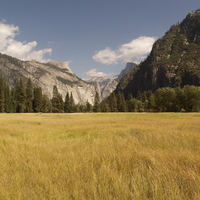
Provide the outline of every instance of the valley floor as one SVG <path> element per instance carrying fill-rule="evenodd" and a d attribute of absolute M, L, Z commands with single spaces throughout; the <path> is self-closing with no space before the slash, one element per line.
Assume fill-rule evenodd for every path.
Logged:
<path fill-rule="evenodd" d="M 0 114 L 0 199 L 5 200 L 15 199 L 28 200 L 60 199 L 89 200 L 143 200 L 147 199 L 160 200 L 168 199 L 173 200 L 200 200 L 200 113 L 101 113 L 79 114 L 40 114 Z"/>

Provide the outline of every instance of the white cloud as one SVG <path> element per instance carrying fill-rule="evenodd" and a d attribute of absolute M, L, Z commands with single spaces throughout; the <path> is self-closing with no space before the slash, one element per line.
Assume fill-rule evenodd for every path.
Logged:
<path fill-rule="evenodd" d="M 104 64 L 110 65 L 111 64 L 117 64 L 118 57 L 119 57 L 117 53 L 114 51 L 113 51 L 108 47 L 105 49 L 100 51 L 96 54 L 93 57 L 93 59 Z"/>
<path fill-rule="evenodd" d="M 23 60 L 36 60 L 40 62 L 44 62 L 49 61 L 44 59 L 45 54 L 51 54 L 52 50 L 51 48 L 47 49 L 37 50 L 39 51 L 34 50 L 37 45 L 37 43 L 36 41 L 30 42 L 29 43 L 17 41 L 14 39 L 17 34 L 18 36 L 19 32 L 19 27 L 12 25 L 4 24 L 2 21 L 0 24 L 0 51 L 2 54 L 6 54 L 17 58 Z"/>
<path fill-rule="evenodd" d="M 0 52 L 6 48 L 11 42 L 12 44 L 13 39 L 12 38 L 16 37 L 14 36 L 18 34 L 19 29 L 16 25 L 16 27 L 12 25 L 8 25 L 1 23 L 0 24 Z"/>
<path fill-rule="evenodd" d="M 117 64 L 121 61 L 127 62 L 134 61 L 140 61 L 144 59 L 151 50 L 154 43 L 156 39 L 155 37 L 150 37 L 142 36 L 138 38 L 133 40 L 129 43 L 123 44 L 116 49 L 115 51 L 110 49 L 111 48 L 107 47 L 103 50 L 97 52 L 93 57 L 94 60 L 98 62 L 100 62 L 107 65 L 116 64 Z"/>
<path fill-rule="evenodd" d="M 112 73 L 108 74 L 107 74 L 103 72 L 98 72 L 97 69 L 92 69 L 87 72 L 85 74 L 91 77 L 109 77 L 113 75 Z"/>

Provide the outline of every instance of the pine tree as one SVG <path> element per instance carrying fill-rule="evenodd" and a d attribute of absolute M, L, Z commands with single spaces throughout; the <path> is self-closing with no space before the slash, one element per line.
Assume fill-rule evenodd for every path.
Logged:
<path fill-rule="evenodd" d="M 110 112 L 110 108 L 108 103 L 105 102 L 101 104 L 101 112 Z"/>
<path fill-rule="evenodd" d="M 140 110 L 138 108 L 141 102 L 142 101 L 140 101 L 135 98 L 133 98 L 129 100 L 128 103 L 128 111 L 131 112 L 137 112 Z"/>
<path fill-rule="evenodd" d="M 94 102 L 93 111 L 96 112 L 100 112 L 101 111 L 100 106 L 100 101 L 99 94 L 100 93 L 96 92 Z"/>
<path fill-rule="evenodd" d="M 69 101 L 69 112 L 71 113 L 75 112 L 75 104 L 72 92 L 71 93 Z"/>
<path fill-rule="evenodd" d="M 2 78 L 0 76 L 0 111 L 2 114 L 5 110 L 5 99 L 4 86 L 4 82 Z"/>
<path fill-rule="evenodd" d="M 67 91 L 65 98 L 64 107 L 64 111 L 65 113 L 69 113 L 70 111 L 70 99 L 69 94 Z"/>
<path fill-rule="evenodd" d="M 113 92 L 110 96 L 108 100 L 108 102 L 110 109 L 111 112 L 117 112 L 118 111 L 117 108 L 117 99 L 115 93 Z"/>
<path fill-rule="evenodd" d="M 5 82 L 4 89 L 5 103 L 5 111 L 6 113 L 10 113 L 13 112 L 12 99 L 10 88 Z"/>
<path fill-rule="evenodd" d="M 127 110 L 128 112 L 132 112 L 133 110 L 132 102 L 133 96 L 131 93 L 129 93 L 127 99 L 127 104 L 126 102 L 127 106 Z"/>
<path fill-rule="evenodd" d="M 85 105 L 77 104 L 76 107 L 76 112 L 80 112 L 81 113 L 85 112 Z"/>
<path fill-rule="evenodd" d="M 59 97 L 60 107 L 60 112 L 63 113 L 64 111 L 64 104 L 62 95 L 59 93 Z"/>
<path fill-rule="evenodd" d="M 20 80 L 17 84 L 16 89 L 16 108 L 18 113 L 22 113 L 25 112 L 26 106 L 26 92 L 23 80 L 21 78 Z"/>
<path fill-rule="evenodd" d="M 26 92 L 26 112 L 30 113 L 33 112 L 33 85 L 31 79 L 29 78 L 27 83 Z"/>
<path fill-rule="evenodd" d="M 17 108 L 16 110 L 17 105 L 16 98 L 16 88 L 11 88 L 11 109 L 12 107 L 11 111 L 12 113 L 16 113 L 16 112 Z"/>
<path fill-rule="evenodd" d="M 137 93 L 137 100 L 141 101 L 142 103 L 143 99 L 142 94 L 139 90 Z"/>
<path fill-rule="evenodd" d="M 37 87 L 35 88 L 34 89 L 33 105 L 33 108 L 34 112 L 42 112 L 42 98 L 43 100 L 42 95 L 42 89 L 40 87 Z"/>
<path fill-rule="evenodd" d="M 42 103 L 41 112 L 46 113 L 50 113 L 51 111 L 51 103 L 47 95 L 42 95 Z"/>
<path fill-rule="evenodd" d="M 53 86 L 53 90 L 52 105 L 52 112 L 55 113 L 59 113 L 63 112 L 63 102 L 61 94 L 59 93 L 56 85 Z"/>
<path fill-rule="evenodd" d="M 119 92 L 117 96 L 117 107 L 119 112 L 125 112 L 127 110 L 126 106 L 126 102 L 124 96 L 122 92 Z"/>
<path fill-rule="evenodd" d="M 86 106 L 86 112 L 92 112 L 93 109 L 91 104 L 87 101 Z"/>
<path fill-rule="evenodd" d="M 128 101 L 132 99 L 133 97 L 132 93 L 129 93 L 127 99 Z"/>

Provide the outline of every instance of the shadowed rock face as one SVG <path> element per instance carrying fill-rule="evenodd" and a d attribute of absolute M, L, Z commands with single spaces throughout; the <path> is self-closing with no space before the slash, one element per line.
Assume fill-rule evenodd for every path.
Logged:
<path fill-rule="evenodd" d="M 44 94 L 48 95 L 50 99 L 52 96 L 53 86 L 56 85 L 59 91 L 62 95 L 64 100 L 67 91 L 70 95 L 72 92 L 74 99 L 75 103 L 84 104 L 88 102 L 93 105 L 94 103 L 94 99 L 96 91 L 100 91 L 97 85 L 92 84 L 88 83 L 77 77 L 67 65 L 66 63 L 58 61 L 52 61 L 48 63 L 40 63 L 36 61 L 22 61 L 12 57 L 5 55 L 0 54 L 0 73 L 1 75 L 11 87 L 15 85 L 21 77 L 25 82 L 29 78 L 33 81 L 34 86 L 41 87 Z"/>
<path fill-rule="evenodd" d="M 128 74 L 121 80 L 117 87 L 116 92 L 122 91 L 126 96 L 131 92 L 135 97 L 138 91 L 142 92 L 149 90 L 154 91 L 159 88 L 166 87 L 182 87 L 185 85 L 191 85 L 200 86 L 200 19 L 200 12 L 198 9 L 197 11 L 189 14 L 187 16 L 180 24 L 174 25 L 170 28 L 162 38 L 156 41 L 149 56 L 148 56 L 146 60 L 136 67 Z"/>

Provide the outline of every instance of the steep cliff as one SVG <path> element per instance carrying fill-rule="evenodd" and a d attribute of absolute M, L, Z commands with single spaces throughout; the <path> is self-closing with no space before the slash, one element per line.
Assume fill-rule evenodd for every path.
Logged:
<path fill-rule="evenodd" d="M 87 82 L 92 83 L 98 85 L 100 89 L 101 99 L 102 100 L 103 100 L 109 96 L 116 88 L 117 84 L 119 83 L 118 78 L 118 76 L 116 76 L 110 79 L 111 78 L 104 77 L 100 77 L 93 76 L 89 77 L 85 79 L 83 79 Z"/>
<path fill-rule="evenodd" d="M 156 41 L 149 56 L 148 55 L 147 59 L 135 68 L 121 80 L 117 87 L 116 92 L 122 91 L 126 96 L 131 92 L 135 97 L 138 91 L 142 92 L 149 90 L 155 91 L 157 89 L 163 87 L 182 87 L 185 85 L 191 85 L 200 86 L 200 19 L 200 10 L 196 10 L 198 11 L 188 14 L 186 18 L 179 24 L 171 26 L 170 30 L 160 39 Z"/>
<path fill-rule="evenodd" d="M 11 87 L 15 85 L 17 81 L 21 78 L 26 81 L 29 77 L 31 79 L 34 85 L 42 88 L 43 93 L 48 95 L 51 99 L 52 95 L 53 86 L 56 85 L 59 91 L 62 95 L 64 99 L 67 92 L 71 94 L 72 91 L 75 103 L 86 104 L 84 103 L 88 102 L 93 105 L 96 91 L 101 92 L 97 85 L 88 83 L 77 77 L 67 65 L 68 64 L 58 61 L 52 61 L 46 64 L 40 63 L 36 61 L 22 61 L 12 57 L 5 55 L 0 54 L 0 74 L 4 79 Z"/>
<path fill-rule="evenodd" d="M 112 78 L 100 77 L 89 77 L 85 79 L 84 80 L 88 82 L 93 82 L 99 85 L 100 89 L 100 93 L 101 93 L 102 100 L 106 99 L 116 88 L 116 87 L 121 79 L 134 68 L 135 68 L 137 64 L 133 62 L 128 62 L 126 65 L 125 69 L 122 70 L 119 75 L 116 76 Z"/>
<path fill-rule="evenodd" d="M 133 70 L 139 63 L 132 62 L 128 62 L 126 65 L 125 69 L 122 70 L 118 76 L 119 81 L 127 74 Z"/>

